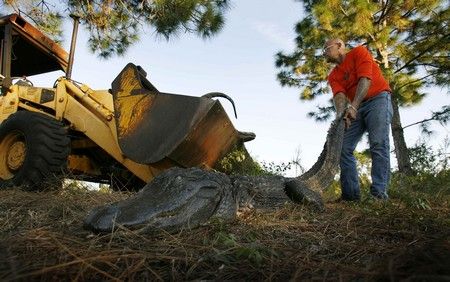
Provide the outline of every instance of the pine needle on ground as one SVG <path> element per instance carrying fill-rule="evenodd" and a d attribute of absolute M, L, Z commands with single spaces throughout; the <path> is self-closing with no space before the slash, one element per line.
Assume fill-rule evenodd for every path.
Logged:
<path fill-rule="evenodd" d="M 83 189 L 66 188 L 60 191 L 38 192 L 25 192 L 18 189 L 0 190 L 0 280 L 112 280 L 201 280 L 206 279 L 229 280 L 349 280 L 362 279 L 366 280 L 409 279 L 426 281 L 450 279 L 450 211 L 448 198 L 435 203 L 427 200 L 428 208 L 419 204 L 414 208 L 400 198 L 394 198 L 386 203 L 327 203 L 327 210 L 322 213 L 316 213 L 301 205 L 288 204 L 283 208 L 271 212 L 254 211 L 244 214 L 230 222 L 214 220 L 209 224 L 196 229 L 170 234 L 161 230 L 152 234 L 143 234 L 121 227 L 109 234 L 97 235 L 83 229 L 81 223 L 91 208 L 126 198 L 131 194 L 116 192 L 108 193 Z"/>

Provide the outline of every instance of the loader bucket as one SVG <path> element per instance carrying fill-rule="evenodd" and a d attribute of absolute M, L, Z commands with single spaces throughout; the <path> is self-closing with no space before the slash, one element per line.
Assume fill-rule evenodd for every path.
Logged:
<path fill-rule="evenodd" d="M 123 154 L 127 157 L 136 162 L 144 164 L 153 164 L 168 158 L 177 165 L 184 167 L 202 166 L 207 167 L 213 167 L 218 159 L 225 155 L 239 140 L 239 136 L 220 103 L 209 98 L 195 97 L 159 92 L 145 77 L 145 72 L 130 62 L 121 72 L 112 83 L 112 90 L 117 128 L 118 142 Z"/>

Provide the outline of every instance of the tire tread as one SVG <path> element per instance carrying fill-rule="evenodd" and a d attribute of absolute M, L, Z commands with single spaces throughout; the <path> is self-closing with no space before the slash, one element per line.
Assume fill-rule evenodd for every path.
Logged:
<path fill-rule="evenodd" d="M 60 176 L 67 168 L 67 159 L 70 152 L 70 139 L 67 134 L 67 130 L 64 128 L 62 123 L 53 118 L 40 113 L 25 111 L 18 111 L 12 115 L 0 125 L 0 142 L 7 134 L 13 130 L 20 130 L 25 137 L 27 149 L 27 153 L 23 166 L 16 173 L 12 179 L 4 180 L 0 180 L 0 187 L 18 186 L 23 185 L 32 190 L 40 190 L 48 188 L 42 186 L 53 184 L 52 182 L 61 182 Z"/>

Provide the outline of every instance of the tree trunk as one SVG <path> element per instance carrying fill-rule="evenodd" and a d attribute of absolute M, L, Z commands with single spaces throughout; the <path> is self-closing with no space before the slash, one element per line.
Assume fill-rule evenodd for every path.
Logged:
<path fill-rule="evenodd" d="M 414 172 L 411 166 L 409 155 L 404 136 L 403 128 L 402 127 L 400 118 L 399 109 L 396 98 L 392 96 L 393 115 L 391 127 L 394 143 L 398 167 L 399 172 L 405 175 L 413 175 Z"/>

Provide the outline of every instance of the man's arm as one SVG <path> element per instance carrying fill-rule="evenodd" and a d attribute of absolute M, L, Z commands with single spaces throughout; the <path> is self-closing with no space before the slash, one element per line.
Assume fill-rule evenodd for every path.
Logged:
<path fill-rule="evenodd" d="M 337 117 L 341 117 L 344 113 L 347 107 L 348 100 L 344 93 L 342 92 L 338 92 L 334 97 L 333 99 Z"/>
<path fill-rule="evenodd" d="M 367 94 L 369 88 L 371 83 L 371 80 L 365 77 L 361 77 L 358 82 L 357 88 L 356 91 L 355 96 L 352 102 L 346 110 L 345 114 L 344 119 L 346 119 L 347 129 L 350 125 L 351 121 L 355 120 L 357 115 L 357 111 L 361 103 Z"/>
<path fill-rule="evenodd" d="M 355 96 L 351 104 L 356 110 L 357 108 L 358 110 L 359 106 L 367 94 L 371 84 L 371 80 L 365 77 L 361 77 L 358 82 L 357 88 L 356 91 Z"/>
<path fill-rule="evenodd" d="M 365 77 L 361 77 L 358 82 L 356 91 L 355 96 L 351 104 L 349 104 L 345 95 L 341 92 L 337 93 L 334 98 L 334 102 L 338 118 L 342 113 L 344 116 L 345 124 L 348 129 L 352 121 L 356 119 L 358 109 L 361 103 L 367 94 L 369 88 L 371 83 L 371 80 Z"/>

